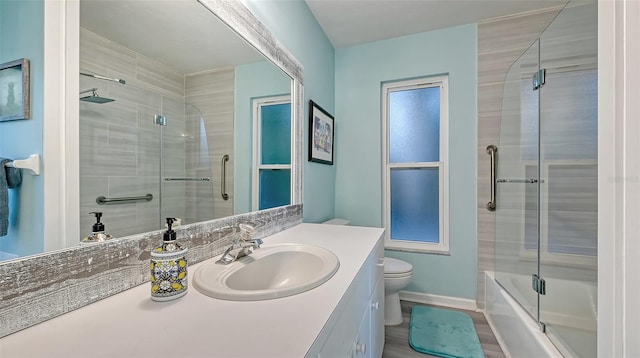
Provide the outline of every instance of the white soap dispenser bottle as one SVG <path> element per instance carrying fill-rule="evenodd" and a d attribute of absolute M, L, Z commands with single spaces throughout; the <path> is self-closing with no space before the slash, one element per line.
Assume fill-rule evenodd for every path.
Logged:
<path fill-rule="evenodd" d="M 175 218 L 166 218 L 168 229 L 163 235 L 163 240 L 162 244 L 151 251 L 150 272 L 151 270 L 151 299 L 155 301 L 167 301 L 179 298 L 183 296 L 187 293 L 188 286 L 187 267 L 187 248 L 176 242 L 176 233 L 172 228 Z"/>

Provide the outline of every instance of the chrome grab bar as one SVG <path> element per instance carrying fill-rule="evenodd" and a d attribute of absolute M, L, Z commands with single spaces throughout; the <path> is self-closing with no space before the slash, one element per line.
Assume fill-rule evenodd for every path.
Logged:
<path fill-rule="evenodd" d="M 490 145 L 486 147 L 486 151 L 490 156 L 490 193 L 491 201 L 486 204 L 487 210 L 492 211 L 496 211 L 496 157 L 498 149 L 495 145 Z"/>
<path fill-rule="evenodd" d="M 210 181 L 211 179 L 207 177 L 197 178 L 175 178 L 167 177 L 163 179 L 166 181 Z"/>
<path fill-rule="evenodd" d="M 224 200 L 228 200 L 229 196 L 226 192 L 226 163 L 229 159 L 229 155 L 225 154 L 222 158 L 221 167 L 221 195 L 223 199 Z"/>
<path fill-rule="evenodd" d="M 128 197 L 124 197 L 108 198 L 104 196 L 98 196 L 96 199 L 97 204 L 101 205 L 118 204 L 130 203 L 135 202 L 146 201 L 150 201 L 154 198 L 152 194 L 148 193 L 148 194 L 141 196 Z"/>

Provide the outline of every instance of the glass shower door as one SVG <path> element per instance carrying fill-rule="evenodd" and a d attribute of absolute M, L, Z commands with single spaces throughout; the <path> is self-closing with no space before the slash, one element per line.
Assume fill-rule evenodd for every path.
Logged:
<path fill-rule="evenodd" d="M 511 67 L 505 80 L 497 166 L 496 250 L 496 279 L 539 323 L 542 330 L 565 356 L 596 357 L 597 350 L 597 160 L 597 3 L 593 1 L 572 1 L 563 9 L 531 47 Z"/>
<path fill-rule="evenodd" d="M 162 114 L 165 124 L 160 126 L 161 130 L 160 168 L 161 210 L 160 225 L 164 225 L 165 218 L 170 217 L 179 219 L 181 224 L 186 224 L 214 219 L 214 181 L 212 166 L 212 155 L 210 151 L 207 135 L 207 128 L 204 116 L 198 108 L 181 100 L 177 100 L 163 96 L 162 109 Z M 215 181 L 219 185 L 219 180 Z"/>
<path fill-rule="evenodd" d="M 532 89 L 532 77 L 538 70 L 538 60 L 539 48 L 537 40 L 511 67 L 506 76 L 503 92 L 503 101 L 498 150 L 496 196 L 497 194 L 495 258 L 496 280 L 519 302 L 534 319 L 538 320 L 538 294 L 531 289 L 531 275 L 538 272 L 538 209 L 539 197 L 537 181 L 539 174 L 539 103 L 538 92 Z"/>
<path fill-rule="evenodd" d="M 570 2 L 559 14 L 540 37 L 540 66 L 546 73 L 546 82 L 540 89 L 541 127 L 541 161 L 540 272 L 546 283 L 546 294 L 540 296 L 540 320 L 544 325 L 548 336 L 566 356 L 596 357 L 597 256 L 597 3 Z"/>

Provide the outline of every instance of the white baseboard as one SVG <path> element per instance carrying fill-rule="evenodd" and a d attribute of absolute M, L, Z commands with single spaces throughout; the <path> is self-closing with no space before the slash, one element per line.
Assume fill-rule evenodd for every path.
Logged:
<path fill-rule="evenodd" d="M 477 311 L 478 310 L 476 301 L 471 299 L 466 299 L 455 297 L 445 296 L 430 294 L 408 291 L 404 291 L 400 290 L 399 295 L 400 299 L 403 300 L 426 304 L 448 307 L 473 311 Z"/>

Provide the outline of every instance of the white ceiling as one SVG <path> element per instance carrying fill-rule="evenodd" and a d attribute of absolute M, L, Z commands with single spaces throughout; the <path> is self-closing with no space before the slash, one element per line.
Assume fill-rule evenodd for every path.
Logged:
<path fill-rule="evenodd" d="M 114 0 L 80 0 L 80 26 L 135 51 L 172 67 L 183 75 L 242 64 L 264 61 L 265 58 L 223 23 L 204 6 L 193 0 L 148 1 Z"/>
<path fill-rule="evenodd" d="M 265 60 L 262 56 L 195 0 L 143 1 L 118 0 L 80 0 L 81 26 L 91 31 L 172 67 L 179 72 L 187 74 Z M 564 4 L 567 0 L 305 0 L 332 43 L 337 48 L 474 22 L 484 19 Z M 262 0 L 267 1 L 284 1 L 280 0 Z"/>
<path fill-rule="evenodd" d="M 336 48 L 391 38 L 459 25 L 474 23 L 486 19 L 555 6 L 564 4 L 568 0 L 305 0 L 331 42 Z"/>

